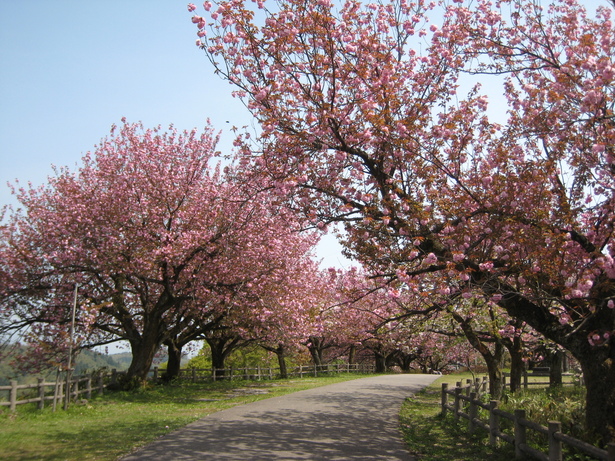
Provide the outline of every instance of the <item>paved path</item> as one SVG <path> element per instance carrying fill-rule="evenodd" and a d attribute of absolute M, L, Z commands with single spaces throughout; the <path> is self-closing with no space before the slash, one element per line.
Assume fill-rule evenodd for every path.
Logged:
<path fill-rule="evenodd" d="M 404 399 L 436 379 L 435 375 L 385 375 L 354 380 L 298 392 L 284 396 L 271 398 L 221 411 L 207 416 L 181 429 L 166 435 L 140 450 L 124 458 L 123 461 L 168 460 L 239 460 L 243 461 L 270 460 L 412 460 L 404 445 L 399 431 L 397 414 Z"/>

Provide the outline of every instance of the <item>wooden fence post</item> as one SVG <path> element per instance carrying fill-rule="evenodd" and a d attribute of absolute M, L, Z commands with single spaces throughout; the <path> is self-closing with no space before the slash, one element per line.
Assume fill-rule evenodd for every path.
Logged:
<path fill-rule="evenodd" d="M 562 443 L 555 438 L 555 434 L 561 431 L 561 423 L 556 421 L 548 421 L 548 433 L 549 455 L 549 461 L 562 461 Z"/>
<path fill-rule="evenodd" d="M 447 394 L 448 388 L 448 383 L 442 383 L 441 406 L 441 412 L 442 416 L 445 416 L 447 411 L 448 401 L 448 392 Z"/>
<path fill-rule="evenodd" d="M 487 392 L 488 388 L 488 380 L 487 376 L 483 376 L 482 385 L 482 393 L 484 394 Z"/>
<path fill-rule="evenodd" d="M 111 379 L 111 383 L 112 385 L 116 385 L 117 383 L 117 371 L 116 369 L 112 369 Z"/>
<path fill-rule="evenodd" d="M 61 369 L 59 367 L 56 371 L 56 379 L 54 389 L 54 395 L 52 403 L 52 411 L 55 412 L 56 410 L 57 403 L 59 396 L 59 385 Z"/>
<path fill-rule="evenodd" d="M 92 371 L 87 378 L 86 385 L 86 399 L 89 400 L 92 398 L 92 382 L 94 373 Z"/>
<path fill-rule="evenodd" d="M 103 371 L 99 371 L 96 378 L 97 380 L 97 391 L 98 395 L 103 395 L 104 391 L 104 375 Z"/>
<path fill-rule="evenodd" d="M 69 399 L 72 399 L 73 394 L 74 396 L 74 401 L 76 402 L 78 398 L 79 394 L 79 379 L 77 376 L 76 378 L 72 377 L 72 372 L 70 377 L 74 380 L 71 383 L 71 388 L 72 392 L 69 395 Z"/>
<path fill-rule="evenodd" d="M 489 425 L 490 429 L 489 440 L 490 446 L 497 449 L 498 443 L 498 435 L 500 431 L 499 424 L 499 420 L 498 416 L 495 412 L 499 405 L 499 401 L 495 400 L 490 400 L 489 419 Z"/>
<path fill-rule="evenodd" d="M 521 424 L 520 420 L 525 418 L 526 413 L 525 410 L 514 410 L 514 421 L 515 453 L 515 459 L 520 460 L 526 459 L 521 447 L 521 445 L 526 445 L 526 427 Z"/>
<path fill-rule="evenodd" d="M 39 400 L 38 405 L 38 409 L 41 410 L 44 408 L 45 402 L 45 393 L 44 378 L 39 378 L 37 379 L 38 389 L 38 394 Z"/>
<path fill-rule="evenodd" d="M 158 382 L 159 373 L 159 369 L 158 367 L 154 367 L 153 376 L 153 380 L 155 384 Z"/>
<path fill-rule="evenodd" d="M 17 394 L 17 381 L 11 379 L 10 383 L 11 387 L 10 392 L 10 410 L 11 412 L 15 412 L 16 408 Z"/>
<path fill-rule="evenodd" d="M 528 390 L 528 375 L 527 370 L 524 370 L 523 375 L 523 377 L 524 389 Z"/>
<path fill-rule="evenodd" d="M 197 379 L 196 368 L 192 368 L 192 383 L 196 383 Z"/>
<path fill-rule="evenodd" d="M 477 393 L 475 392 L 471 392 L 470 395 L 469 409 L 468 416 L 469 414 L 468 431 L 471 436 L 474 432 L 475 426 L 474 419 L 476 419 L 478 414 L 478 406 L 476 405 Z"/>
<path fill-rule="evenodd" d="M 457 382 L 454 390 L 455 394 L 454 409 L 454 416 L 456 421 L 459 421 L 460 417 L 459 413 L 460 411 L 461 400 L 460 397 L 462 389 L 461 386 L 462 382 Z"/>
<path fill-rule="evenodd" d="M 63 398 L 63 389 L 64 381 L 60 379 L 56 381 L 56 382 L 53 405 L 53 410 L 51 411 L 55 412 L 57 407 L 57 404 L 62 402 Z"/>

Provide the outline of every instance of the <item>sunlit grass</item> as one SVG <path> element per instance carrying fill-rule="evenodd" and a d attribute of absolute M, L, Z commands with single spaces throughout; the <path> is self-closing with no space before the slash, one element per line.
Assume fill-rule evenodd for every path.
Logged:
<path fill-rule="evenodd" d="M 488 446 L 488 436 L 484 430 L 477 428 L 474 436 L 469 435 L 467 429 L 467 420 L 463 419 L 456 423 L 450 411 L 445 418 L 441 416 L 441 393 L 442 383 L 448 383 L 451 390 L 458 381 L 465 385 L 467 379 L 475 379 L 470 373 L 444 375 L 412 398 L 406 400 L 400 412 L 400 423 L 406 441 L 412 453 L 421 461 L 452 460 L 457 461 L 484 460 L 508 461 L 514 458 L 514 448 L 501 440 L 499 448 L 495 450 Z M 505 393 L 502 399 L 500 408 L 511 413 L 519 407 L 528 410 L 527 418 L 545 425 L 547 420 L 561 420 L 565 431 L 582 421 L 582 413 L 583 389 L 578 387 L 565 387 L 550 391 L 544 386 L 538 388 L 534 387 L 514 394 Z M 502 427 L 512 434 L 508 420 L 501 420 Z M 581 437 L 583 431 L 576 427 L 573 435 Z M 535 380 L 545 381 L 544 377 L 531 377 Z M 533 437 L 529 435 L 528 442 L 532 441 Z M 486 413 L 481 418 L 487 418 Z M 571 459 L 586 459 L 581 457 Z"/>
<path fill-rule="evenodd" d="M 193 384 L 155 386 L 132 392 L 115 392 L 91 399 L 86 405 L 71 405 L 68 411 L 59 410 L 53 413 L 49 407 L 41 411 L 30 405 L 19 406 L 16 414 L 11 414 L 5 409 L 0 415 L 0 457 L 3 461 L 44 460 L 113 460 L 165 434 L 211 413 L 238 405 L 307 389 L 363 377 L 367 375 L 346 374 L 332 377 L 327 377 L 251 382 L 240 381 Z M 268 393 L 251 393 L 257 391 Z"/>
<path fill-rule="evenodd" d="M 400 412 L 400 424 L 406 442 L 412 454 L 421 461 L 438 461 L 445 460 L 449 461 L 482 460 L 509 461 L 514 458 L 514 450 L 504 446 L 495 451 L 485 444 L 483 437 L 472 437 L 467 434 L 467 425 L 456 423 L 451 416 L 441 417 L 441 383 L 448 382 L 451 387 L 457 382 L 473 378 L 470 373 L 450 375 L 441 377 L 428 387 L 414 396 L 406 400 Z"/>

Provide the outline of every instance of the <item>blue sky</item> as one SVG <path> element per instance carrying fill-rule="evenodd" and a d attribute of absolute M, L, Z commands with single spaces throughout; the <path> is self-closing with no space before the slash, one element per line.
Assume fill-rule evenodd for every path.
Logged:
<path fill-rule="evenodd" d="M 250 124 L 250 117 L 241 103 L 231 97 L 232 87 L 215 75 L 203 52 L 195 46 L 196 32 L 184 0 L 30 0 L 21 2 L 0 0 L 0 205 L 16 204 L 6 183 L 17 179 L 22 183 L 43 184 L 52 171 L 51 165 L 75 167 L 86 152 L 94 149 L 96 145 L 123 116 L 130 122 L 142 121 L 145 126 L 174 124 L 178 129 L 203 128 L 208 117 L 216 129 L 222 130 L 220 150 L 229 151 L 232 141 L 231 126 Z M 327 266 L 344 263 L 330 237 L 319 251 Z"/>

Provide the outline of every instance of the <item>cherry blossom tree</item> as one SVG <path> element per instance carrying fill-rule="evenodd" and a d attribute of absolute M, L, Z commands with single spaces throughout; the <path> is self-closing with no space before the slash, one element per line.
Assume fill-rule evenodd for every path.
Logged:
<path fill-rule="evenodd" d="M 608 440 L 615 429 L 615 347 L 610 340 L 615 329 L 614 266 L 611 246 L 613 214 L 612 124 L 614 36 L 608 7 L 600 7 L 594 20 L 575 0 L 557 0 L 545 10 L 531 0 L 441 4 L 400 0 L 376 3 L 281 0 L 269 11 L 266 2 L 257 2 L 258 16 L 240 0 L 205 3 L 212 21 L 194 12 L 200 45 L 222 76 L 237 86 L 236 96 L 243 98 L 261 126 L 258 144 L 242 137 L 244 162 L 254 171 L 274 178 L 281 193 L 293 192 L 291 204 L 319 226 L 335 221 L 346 223 L 346 252 L 371 270 L 404 283 L 411 291 L 429 273 L 429 291 L 434 298 L 480 290 L 510 314 L 570 351 L 580 362 L 587 382 L 587 425 Z M 503 86 L 508 105 L 505 126 L 489 121 L 488 97 L 481 93 L 480 82 L 485 73 L 508 74 Z M 464 94 L 459 89 L 473 79 L 478 83 Z"/>
<path fill-rule="evenodd" d="M 25 211 L 14 213 L 2 231 L 3 271 L 9 275 L 3 283 L 0 298 L 5 329 L 31 325 L 45 330 L 58 342 L 62 337 L 53 332 L 66 325 L 74 287 L 78 287 L 81 302 L 76 324 L 81 334 L 96 333 L 83 347 L 124 339 L 130 343 L 133 359 L 128 372 L 128 380 L 142 381 L 146 376 L 156 352 L 163 343 L 170 349 L 170 366 L 178 362 L 184 345 L 220 323 L 219 319 L 243 302 L 242 309 L 248 309 L 255 290 L 276 272 L 282 272 L 288 264 L 289 249 L 313 244 L 314 240 L 299 236 L 300 225 L 292 214 L 284 210 L 275 196 L 248 191 L 230 167 L 224 172 L 211 163 L 215 154 L 216 137 L 210 126 L 200 135 L 195 131 L 179 134 L 172 128 L 164 133 L 160 127 L 146 130 L 139 124 L 124 123 L 92 153 L 87 153 L 77 173 L 61 168 L 45 187 L 19 189 L 17 196 Z"/>

